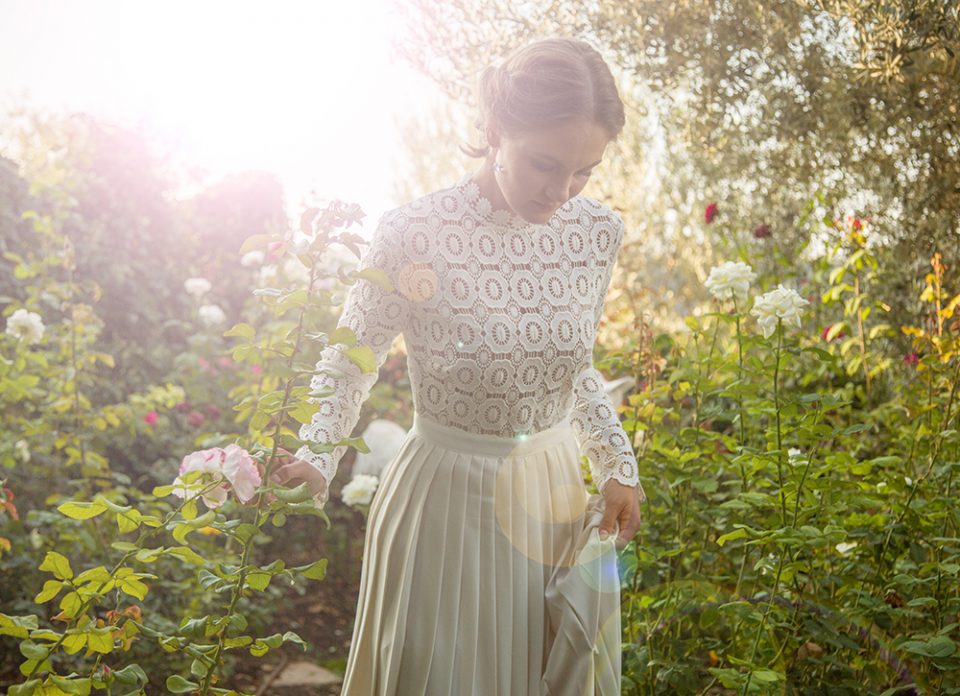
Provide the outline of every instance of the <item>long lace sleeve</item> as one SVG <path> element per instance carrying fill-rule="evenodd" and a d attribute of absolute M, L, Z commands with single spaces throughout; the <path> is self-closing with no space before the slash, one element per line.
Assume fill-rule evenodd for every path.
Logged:
<path fill-rule="evenodd" d="M 588 457 L 592 478 L 600 491 L 611 478 L 627 485 L 636 487 L 641 503 L 647 499 L 639 480 L 636 458 L 627 435 L 620 421 L 615 407 L 606 392 L 601 374 L 592 364 L 580 373 L 574 383 L 574 403 L 571 415 L 571 422 L 582 453 Z M 594 309 L 594 335 L 598 329 L 617 254 L 623 238 L 623 222 L 617 214 L 611 212 L 611 217 L 603 227 L 611 231 L 610 253 L 601 277 L 597 302 Z"/>
<path fill-rule="evenodd" d="M 375 355 L 378 368 L 383 364 L 394 339 L 405 327 L 409 314 L 409 299 L 399 291 L 398 276 L 402 266 L 403 253 L 399 234 L 392 224 L 389 212 L 379 222 L 370 244 L 361 255 L 359 269 L 376 268 L 387 274 L 394 289 L 388 293 L 379 285 L 367 279 L 358 279 L 348 292 L 338 326 L 349 328 L 356 336 L 357 344 L 369 347 Z M 311 381 L 311 393 L 333 392 L 329 396 L 308 397 L 308 401 L 320 405 L 309 424 L 301 425 L 299 439 L 314 442 L 337 442 L 349 436 L 359 419 L 360 410 L 378 376 L 377 370 L 365 374 L 339 350 L 328 345 L 322 352 Z M 320 505 L 325 504 L 329 496 L 329 485 L 336 473 L 339 461 L 348 448 L 344 444 L 327 453 L 317 454 L 304 445 L 294 455 L 299 459 L 305 460 L 318 469 L 327 482 L 327 490 L 318 501 Z"/>

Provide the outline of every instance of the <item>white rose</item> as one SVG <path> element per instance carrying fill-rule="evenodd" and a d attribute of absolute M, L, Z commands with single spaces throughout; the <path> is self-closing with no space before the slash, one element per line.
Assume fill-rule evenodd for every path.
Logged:
<path fill-rule="evenodd" d="M 741 300 L 746 300 L 748 290 L 752 281 L 757 277 L 749 265 L 743 262 L 727 262 L 712 268 L 704 285 L 712 295 L 719 300 L 729 299 L 734 295 Z"/>
<path fill-rule="evenodd" d="M 206 326 L 214 326 L 222 323 L 226 320 L 226 316 L 222 309 L 216 305 L 209 304 L 200 306 L 198 313 L 201 320 Z"/>
<path fill-rule="evenodd" d="M 28 345 L 38 343 L 42 337 L 45 329 L 42 319 L 39 314 L 21 308 L 16 310 L 7 320 L 6 329 L 7 333 L 19 339 L 25 339 Z"/>
<path fill-rule="evenodd" d="M 842 555 L 847 555 L 850 551 L 858 546 L 857 542 L 842 542 L 835 546 L 836 550 Z"/>
<path fill-rule="evenodd" d="M 211 283 L 206 279 L 201 277 L 188 278 L 184 283 L 184 287 L 187 293 L 199 298 L 208 292 L 212 287 Z"/>
<path fill-rule="evenodd" d="M 364 474 L 357 474 L 342 490 L 341 497 L 344 503 L 350 506 L 361 504 L 369 504 L 380 480 L 376 476 Z"/>
<path fill-rule="evenodd" d="M 757 317 L 765 338 L 769 338 L 776 330 L 779 319 L 798 328 L 802 325 L 800 310 L 810 303 L 794 290 L 786 288 L 781 284 L 776 289 L 765 294 L 756 299 L 751 314 Z"/>
<path fill-rule="evenodd" d="M 240 262 L 242 266 L 247 267 L 263 265 L 265 257 L 264 252 L 259 250 L 252 250 L 243 255 Z"/>
<path fill-rule="evenodd" d="M 29 463 L 31 459 L 31 454 L 27 440 L 20 439 L 15 444 L 15 452 L 17 457 L 24 463 Z"/>

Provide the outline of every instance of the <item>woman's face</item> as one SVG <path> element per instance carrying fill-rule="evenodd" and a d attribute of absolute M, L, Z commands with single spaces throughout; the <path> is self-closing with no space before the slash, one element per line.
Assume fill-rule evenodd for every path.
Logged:
<path fill-rule="evenodd" d="M 494 175 L 507 204 L 515 213 L 526 221 L 541 224 L 547 222 L 555 211 L 584 188 L 594 168 L 601 162 L 605 149 L 611 138 L 603 128 L 590 120 L 577 118 L 526 134 L 494 136 L 494 156 L 504 170 Z"/>

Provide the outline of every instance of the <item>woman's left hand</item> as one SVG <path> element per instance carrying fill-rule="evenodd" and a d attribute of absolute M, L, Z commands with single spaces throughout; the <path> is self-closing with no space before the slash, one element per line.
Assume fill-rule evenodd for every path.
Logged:
<path fill-rule="evenodd" d="M 640 522 L 638 487 L 624 485 L 615 479 L 611 479 L 603 486 L 604 512 L 600 527 L 601 538 L 613 532 L 615 523 L 619 526 L 619 534 L 615 542 L 617 549 L 623 549 L 633 537 L 639 528 Z"/>

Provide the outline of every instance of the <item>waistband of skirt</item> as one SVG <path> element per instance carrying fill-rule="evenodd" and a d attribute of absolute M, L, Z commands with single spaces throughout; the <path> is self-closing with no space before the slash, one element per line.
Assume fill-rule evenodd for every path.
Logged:
<path fill-rule="evenodd" d="M 533 433 L 519 433 L 512 438 L 471 432 L 441 424 L 415 411 L 411 431 L 418 435 L 443 447 L 468 453 L 499 457 L 528 455 L 552 447 L 573 435 L 569 414 L 560 422 L 549 428 Z"/>

